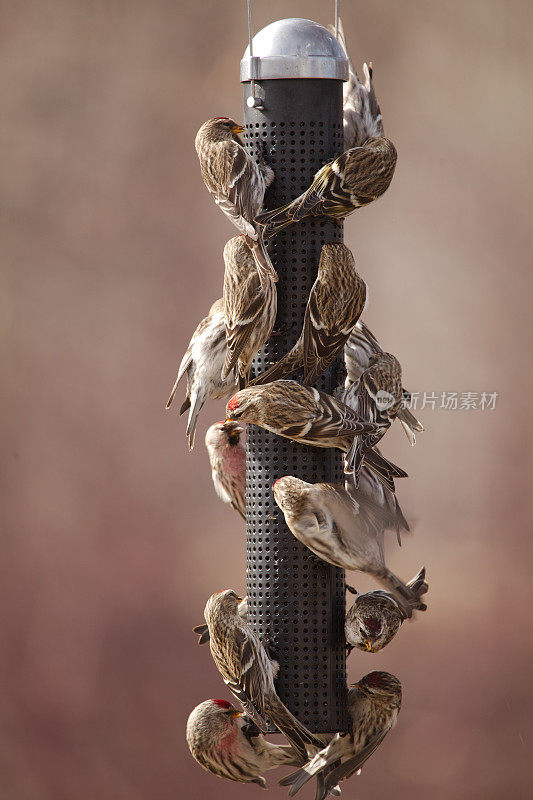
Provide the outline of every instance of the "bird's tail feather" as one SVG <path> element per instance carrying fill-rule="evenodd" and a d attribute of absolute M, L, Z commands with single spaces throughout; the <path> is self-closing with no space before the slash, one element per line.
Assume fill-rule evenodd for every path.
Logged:
<path fill-rule="evenodd" d="M 193 450 L 198 416 L 203 406 L 205 399 L 203 393 L 196 392 L 190 400 L 190 408 L 186 432 L 189 444 L 189 450 Z"/>
<path fill-rule="evenodd" d="M 384 568 L 374 573 L 379 582 L 393 593 L 397 601 L 400 605 L 406 616 L 410 618 L 414 610 L 425 611 L 427 607 L 421 600 L 421 595 L 425 593 L 428 587 L 425 581 L 425 568 L 422 568 L 415 578 L 407 585 L 402 582 L 398 577 L 387 568 Z"/>
<path fill-rule="evenodd" d="M 301 755 L 304 764 L 308 757 L 306 747 L 306 743 L 322 749 L 323 744 L 301 723 L 296 718 L 284 705 L 276 695 L 267 701 L 268 709 L 265 710 L 268 716 L 285 736 L 294 749 Z"/>
<path fill-rule="evenodd" d="M 199 635 L 198 645 L 202 645 L 206 643 L 210 640 L 210 636 L 207 624 L 203 624 L 194 627 L 193 632 Z"/>
<path fill-rule="evenodd" d="M 267 240 L 287 226 L 300 220 L 310 213 L 321 200 L 320 194 L 313 190 L 309 189 L 290 203 L 286 205 L 270 211 L 264 212 L 257 217 L 256 221 L 263 230 L 263 237 Z"/>
<path fill-rule="evenodd" d="M 364 462 L 389 490 L 395 492 L 394 478 L 407 477 L 407 473 L 402 469 L 388 460 L 378 451 L 374 447 L 365 453 L 364 458 Z"/>
<path fill-rule="evenodd" d="M 415 431 L 420 432 L 424 430 L 423 426 L 419 420 L 406 408 L 401 408 L 397 415 L 397 418 L 401 424 L 404 431 L 412 446 L 416 443 Z"/>
<path fill-rule="evenodd" d="M 283 357 L 266 371 L 255 378 L 247 385 L 251 386 L 256 385 L 262 385 L 274 381 L 286 378 L 302 367 L 302 357 L 301 350 L 297 344 Z"/>
<path fill-rule="evenodd" d="M 183 373 L 179 373 L 176 379 L 166 404 L 165 409 L 169 409 L 173 401 L 180 381 Z"/>

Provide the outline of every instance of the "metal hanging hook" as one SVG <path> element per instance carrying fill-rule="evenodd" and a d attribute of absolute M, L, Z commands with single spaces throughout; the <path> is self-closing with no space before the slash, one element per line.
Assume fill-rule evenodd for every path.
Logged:
<path fill-rule="evenodd" d="M 254 108 L 261 109 L 263 105 L 261 98 L 256 97 L 255 88 L 255 80 L 257 76 L 258 59 L 255 59 L 253 55 L 253 39 L 252 16 L 252 0 L 247 0 L 248 23 L 249 45 L 249 49 L 251 80 L 251 94 L 247 99 L 247 104 L 249 108 Z"/>
<path fill-rule="evenodd" d="M 340 0 L 335 0 L 335 35 L 338 40 L 339 37 L 339 8 Z"/>

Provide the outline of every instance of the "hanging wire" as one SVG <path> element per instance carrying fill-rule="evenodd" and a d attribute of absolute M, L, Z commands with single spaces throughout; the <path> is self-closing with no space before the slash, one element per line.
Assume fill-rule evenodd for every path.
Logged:
<path fill-rule="evenodd" d="M 253 75 L 253 39 L 252 16 L 252 0 L 247 0 L 248 23 L 249 45 L 249 54 L 252 73 L 251 88 L 251 96 L 255 98 L 255 81 Z"/>
<path fill-rule="evenodd" d="M 335 0 L 335 35 L 338 40 L 339 34 L 339 8 L 340 0 Z"/>

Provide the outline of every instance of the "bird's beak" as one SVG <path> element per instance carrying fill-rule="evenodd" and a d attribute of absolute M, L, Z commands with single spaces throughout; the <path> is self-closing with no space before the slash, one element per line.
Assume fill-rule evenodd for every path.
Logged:
<path fill-rule="evenodd" d="M 367 640 L 363 640 L 363 643 L 367 652 L 372 652 L 372 643 Z"/>
<path fill-rule="evenodd" d="M 234 719 L 240 717 L 244 717 L 245 715 L 245 713 L 243 712 L 239 712 L 235 710 L 236 711 L 231 712 L 230 715 L 229 715 L 231 719 Z"/>
<path fill-rule="evenodd" d="M 241 602 L 243 601 L 243 598 L 238 596 L 237 597 L 238 601 Z"/>
<path fill-rule="evenodd" d="M 235 125 L 232 130 L 233 133 L 235 134 L 239 134 L 243 132 L 244 131 L 244 127 L 239 125 Z"/>
<path fill-rule="evenodd" d="M 223 424 L 222 428 L 226 430 L 230 430 L 233 432 L 238 433 L 242 433 L 245 429 L 241 426 L 235 424 L 235 421 L 231 420 L 226 420 Z"/>

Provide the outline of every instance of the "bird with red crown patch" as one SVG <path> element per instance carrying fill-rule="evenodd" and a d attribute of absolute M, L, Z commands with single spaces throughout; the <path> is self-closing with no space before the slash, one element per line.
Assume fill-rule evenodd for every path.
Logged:
<path fill-rule="evenodd" d="M 386 672 L 376 671 L 368 674 L 350 687 L 347 699 L 350 722 L 348 734 L 340 733 L 335 735 L 329 744 L 315 755 L 305 766 L 281 780 L 279 785 L 290 786 L 289 796 L 296 794 L 303 785 L 316 775 L 318 780 L 316 800 L 324 800 L 329 791 L 340 782 L 360 770 L 362 766 L 373 753 L 396 722 L 401 705 L 402 693 L 400 681 L 393 675 Z"/>
<path fill-rule="evenodd" d="M 290 746 L 282 746 L 269 743 L 251 720 L 226 700 L 218 699 L 210 699 L 199 704 L 190 714 L 186 725 L 186 739 L 193 758 L 205 769 L 220 777 L 233 781 L 245 783 L 254 783 L 266 789 L 266 783 L 262 773 L 281 765 L 297 765 L 301 763 Z"/>

